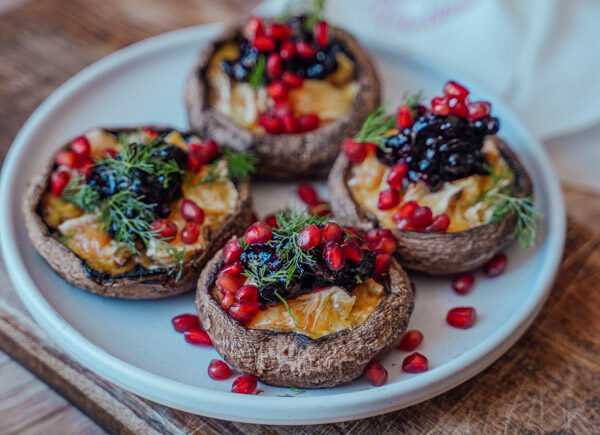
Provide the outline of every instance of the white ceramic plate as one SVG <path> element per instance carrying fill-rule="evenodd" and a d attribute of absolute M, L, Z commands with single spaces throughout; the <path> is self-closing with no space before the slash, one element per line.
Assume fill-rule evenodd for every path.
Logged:
<path fill-rule="evenodd" d="M 501 133 L 522 159 L 532 174 L 538 206 L 546 217 L 538 248 L 524 253 L 514 246 L 508 249 L 509 267 L 503 276 L 487 280 L 478 273 L 474 291 L 467 296 L 458 296 L 450 289 L 450 280 L 416 277 L 416 307 L 409 326 L 423 331 L 426 340 L 418 350 L 429 358 L 430 371 L 416 375 L 402 374 L 401 363 L 406 353 L 396 350 L 383 361 L 390 375 L 387 385 L 373 388 L 362 378 L 347 386 L 303 392 L 261 385 L 262 394 L 251 396 L 230 394 L 231 381 L 212 381 L 205 373 L 210 360 L 218 356 L 214 349 L 190 346 L 171 326 L 170 319 L 177 314 L 194 311 L 193 294 L 157 301 L 126 301 L 103 298 L 74 288 L 56 275 L 37 254 L 28 242 L 21 214 L 22 195 L 27 182 L 63 142 L 96 125 L 122 126 L 155 123 L 186 129 L 187 123 L 182 95 L 185 80 L 202 45 L 221 30 L 219 24 L 179 30 L 130 46 L 97 62 L 65 83 L 36 110 L 17 136 L 6 159 L 1 179 L 0 208 L 1 244 L 5 265 L 20 295 L 35 318 L 60 345 L 78 361 L 115 384 L 151 400 L 186 411 L 216 418 L 258 423 L 303 424 L 329 422 L 365 417 L 405 407 L 435 396 L 463 382 L 493 362 L 519 338 L 537 314 L 548 293 L 561 258 L 565 233 L 564 207 L 557 179 L 541 146 L 506 105 L 465 76 L 413 58 L 372 49 L 384 83 L 385 94 L 397 102 L 405 89 L 424 89 L 429 96 L 437 94 L 450 77 L 469 85 L 475 97 L 492 101 L 494 113 L 501 119 Z M 256 209 L 261 216 L 294 200 L 293 184 L 264 183 L 255 185 Z M 472 330 L 457 330 L 445 324 L 445 313 L 454 306 L 475 306 L 480 316 Z"/>

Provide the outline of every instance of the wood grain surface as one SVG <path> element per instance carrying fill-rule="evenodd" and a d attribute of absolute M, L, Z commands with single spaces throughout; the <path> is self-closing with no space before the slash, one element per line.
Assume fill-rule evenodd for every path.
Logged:
<path fill-rule="evenodd" d="M 544 309 L 523 338 L 495 363 L 473 379 L 434 399 L 401 411 L 358 421 L 326 425 L 293 427 L 253 425 L 227 422 L 196 416 L 158 405 L 124 391 L 95 375 L 68 358 L 27 313 L 7 278 L 4 268 L 0 266 L 0 346 L 6 353 L 0 352 L 0 434 L 21 433 L 36 434 L 101 433 L 105 430 L 114 433 L 269 433 L 374 434 L 399 432 L 422 433 L 459 432 L 535 432 L 600 433 L 600 299 L 600 199 L 595 194 L 567 188 L 565 192 L 569 210 L 580 220 L 570 220 L 565 255 L 558 280 Z M 32 111 L 59 85 L 82 68 L 117 49 L 144 38 L 177 28 L 206 22 L 236 18 L 252 9 L 258 1 L 232 0 L 31 0 L 11 0 L 0 5 L 0 153 L 4 156 L 15 134 Z M 582 219 L 594 229 L 587 229 L 580 223 Z M 76 408 L 91 416 L 93 422 Z"/>

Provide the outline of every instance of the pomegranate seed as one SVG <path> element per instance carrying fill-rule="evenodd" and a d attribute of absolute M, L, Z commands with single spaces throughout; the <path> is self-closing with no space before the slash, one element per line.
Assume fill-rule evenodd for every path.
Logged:
<path fill-rule="evenodd" d="M 233 237 L 226 243 L 223 249 L 223 258 L 226 264 L 230 264 L 239 260 L 240 257 L 243 250 L 239 241 L 237 237 Z"/>
<path fill-rule="evenodd" d="M 315 204 L 318 199 L 318 195 L 315 189 L 309 184 L 303 183 L 299 183 L 297 189 L 297 193 L 299 197 L 305 204 L 310 205 Z"/>
<path fill-rule="evenodd" d="M 470 290 L 474 282 L 474 276 L 469 273 L 463 273 L 458 275 L 453 279 L 452 286 L 453 290 L 458 294 L 462 295 L 467 294 Z"/>
<path fill-rule="evenodd" d="M 110 157 L 114 159 L 118 154 L 118 153 L 115 149 L 111 148 L 107 148 L 105 151 L 105 153 L 109 155 Z"/>
<path fill-rule="evenodd" d="M 200 328 L 199 320 L 197 315 L 193 314 L 182 314 L 177 316 L 172 319 L 172 323 L 176 331 L 182 333 L 193 328 Z"/>
<path fill-rule="evenodd" d="M 50 183 L 50 190 L 52 194 L 59 196 L 70 180 L 70 174 L 66 171 L 62 170 L 58 170 L 53 172 L 51 176 Z"/>
<path fill-rule="evenodd" d="M 450 112 L 450 110 L 447 99 L 443 97 L 436 97 L 431 100 L 431 111 L 434 113 L 441 115 L 448 115 Z"/>
<path fill-rule="evenodd" d="M 449 81 L 445 84 L 444 89 L 444 94 L 450 98 L 454 97 L 460 100 L 464 100 L 469 94 L 469 90 L 463 86 L 454 81 Z"/>
<path fill-rule="evenodd" d="M 366 157 L 367 153 L 367 148 L 365 144 L 356 142 L 351 138 L 347 138 L 342 145 L 342 149 L 345 154 L 349 160 L 355 163 L 359 163 L 363 162 Z"/>
<path fill-rule="evenodd" d="M 363 257 L 362 252 L 360 248 L 357 243 L 353 240 L 348 240 L 341 245 L 347 260 L 348 260 L 356 264 L 360 264 Z"/>
<path fill-rule="evenodd" d="M 414 123 L 414 120 L 411 109 L 409 106 L 405 104 L 399 107 L 396 118 L 396 125 L 399 130 L 404 130 L 404 129 L 412 127 Z"/>
<path fill-rule="evenodd" d="M 423 335 L 420 331 L 416 330 L 408 330 L 404 335 L 400 341 L 399 348 L 404 351 L 413 351 L 422 343 L 423 339 Z"/>
<path fill-rule="evenodd" d="M 412 224 L 416 231 L 421 231 L 423 230 L 432 223 L 432 210 L 428 207 L 419 207 L 415 209 L 412 219 Z"/>
<path fill-rule="evenodd" d="M 249 40 L 253 40 L 257 35 L 261 35 L 264 31 L 264 27 L 262 21 L 259 17 L 253 16 L 249 18 L 249 19 L 244 26 L 242 30 L 242 33 L 245 38 Z"/>
<path fill-rule="evenodd" d="M 246 277 L 242 275 L 237 275 L 226 273 L 219 273 L 217 277 L 216 282 L 217 287 L 223 295 L 230 293 L 234 293 L 245 283 Z"/>
<path fill-rule="evenodd" d="M 460 117 L 464 117 L 468 116 L 468 111 L 467 106 L 464 101 L 456 98 L 450 98 L 448 102 L 451 114 Z"/>
<path fill-rule="evenodd" d="M 427 113 L 428 109 L 426 106 L 420 104 L 413 107 L 413 109 L 416 113 L 417 116 L 421 116 Z"/>
<path fill-rule="evenodd" d="M 268 242 L 272 236 L 272 229 L 266 222 L 258 221 L 251 225 L 246 231 L 244 235 L 244 239 L 247 244 L 260 244 Z"/>
<path fill-rule="evenodd" d="M 207 332 L 200 328 L 192 328 L 184 332 L 185 341 L 191 344 L 196 345 L 212 346 L 212 342 Z"/>
<path fill-rule="evenodd" d="M 254 318 L 257 313 L 259 309 L 259 302 L 234 302 L 230 307 L 228 312 L 231 317 L 239 322 L 244 325 L 250 322 Z"/>
<path fill-rule="evenodd" d="M 64 166 L 70 168 L 78 168 L 78 159 L 74 152 L 66 150 L 63 150 L 56 154 L 55 163 L 59 166 Z"/>
<path fill-rule="evenodd" d="M 199 157 L 202 164 L 210 163 L 218 156 L 220 152 L 218 144 L 213 140 L 204 140 L 201 144 L 197 144 L 193 143 L 189 145 L 189 151 Z"/>
<path fill-rule="evenodd" d="M 428 370 L 428 361 L 426 357 L 418 352 L 414 352 L 406 357 L 403 361 L 402 366 L 402 371 L 409 373 L 419 373 L 424 372 Z"/>
<path fill-rule="evenodd" d="M 388 375 L 387 371 L 383 365 L 379 362 L 372 361 L 365 367 L 364 373 L 368 380 L 371 385 L 377 386 L 381 386 L 387 383 Z"/>
<path fill-rule="evenodd" d="M 389 238 L 393 238 L 393 233 L 388 229 L 377 228 L 373 228 L 368 230 L 365 234 L 365 240 L 370 243 L 374 243 L 380 239 L 385 237 Z"/>
<path fill-rule="evenodd" d="M 220 273 L 225 273 L 235 275 L 242 275 L 244 270 L 243 265 L 238 261 L 237 261 L 223 267 L 220 271 Z"/>
<path fill-rule="evenodd" d="M 273 228 L 278 228 L 278 225 L 276 217 L 274 214 L 269 214 L 271 215 L 266 216 L 264 220 L 267 224 L 268 224 Z"/>
<path fill-rule="evenodd" d="M 202 167 L 203 163 L 201 159 L 198 155 L 192 153 L 188 153 L 187 160 L 187 170 L 193 173 L 197 173 L 200 169 Z"/>
<path fill-rule="evenodd" d="M 153 222 L 148 229 L 156 233 L 154 237 L 159 240 L 170 241 L 174 239 L 177 234 L 178 229 L 175 223 L 169 220 L 165 219 L 158 219 Z"/>
<path fill-rule="evenodd" d="M 390 188 L 381 191 L 379 195 L 378 204 L 378 209 L 383 210 L 387 210 L 395 207 L 399 204 L 400 200 L 400 193 L 398 189 Z"/>
<path fill-rule="evenodd" d="M 404 162 L 401 162 L 394 165 L 390 170 L 387 177 L 387 183 L 393 188 L 400 189 L 406 176 L 408 172 L 408 164 Z"/>
<path fill-rule="evenodd" d="M 287 61 L 291 60 L 294 56 L 296 54 L 295 47 L 294 43 L 290 41 L 287 41 L 283 43 L 282 42 L 279 53 L 282 60 Z"/>
<path fill-rule="evenodd" d="M 312 45 L 305 41 L 301 40 L 297 40 L 295 43 L 295 47 L 297 54 L 306 59 L 310 59 L 314 57 L 316 54 L 316 50 Z"/>
<path fill-rule="evenodd" d="M 323 217 L 327 216 L 331 214 L 331 207 L 329 203 L 323 201 L 319 201 L 315 203 L 310 205 L 309 210 L 309 214 L 313 215 L 314 216 Z"/>
<path fill-rule="evenodd" d="M 273 134 L 279 134 L 282 130 L 282 126 L 280 121 L 276 118 L 266 114 L 264 114 L 259 117 L 259 125 L 263 127 L 268 133 Z"/>
<path fill-rule="evenodd" d="M 74 153 L 80 162 L 82 162 L 88 158 L 90 154 L 91 149 L 91 145 L 86 137 L 82 135 L 74 139 L 70 146 L 70 150 Z"/>
<path fill-rule="evenodd" d="M 410 219 L 404 217 L 397 219 L 396 219 L 394 215 L 394 220 L 396 223 L 396 228 L 399 230 L 406 230 L 413 229 L 412 224 Z"/>
<path fill-rule="evenodd" d="M 287 89 L 286 85 L 282 82 L 278 81 L 272 83 L 267 86 L 267 92 L 269 96 L 275 100 L 284 100 L 287 96 Z"/>
<path fill-rule="evenodd" d="M 491 107 L 490 103 L 483 101 L 479 101 L 477 102 L 472 102 L 467 105 L 468 114 L 468 118 L 473 121 L 480 119 L 490 114 Z"/>
<path fill-rule="evenodd" d="M 266 35 L 276 40 L 280 41 L 289 39 L 291 35 L 291 28 L 289 25 L 281 23 L 270 23 L 266 29 Z"/>
<path fill-rule="evenodd" d="M 450 217 L 444 213 L 437 216 L 433 219 L 432 223 L 425 228 L 424 231 L 429 232 L 445 232 L 448 228 L 450 224 Z"/>
<path fill-rule="evenodd" d="M 160 136 L 158 132 L 152 128 L 146 127 L 141 130 L 141 134 L 142 140 L 146 143 L 150 143 L 153 141 L 160 139 Z"/>
<path fill-rule="evenodd" d="M 476 312 L 475 308 L 471 307 L 458 307 L 450 310 L 447 315 L 446 320 L 449 325 L 456 328 L 465 329 L 472 327 L 475 322 L 476 318 Z"/>
<path fill-rule="evenodd" d="M 200 230 L 198 224 L 194 222 L 187 222 L 184 226 L 181 232 L 181 240 L 186 244 L 191 245 L 197 241 L 200 233 Z"/>
<path fill-rule="evenodd" d="M 235 297 L 233 293 L 227 293 L 222 296 L 220 304 L 227 311 L 230 307 L 235 301 Z"/>
<path fill-rule="evenodd" d="M 294 116 L 291 111 L 287 111 L 282 114 L 282 115 L 280 119 L 283 127 L 283 131 L 288 134 L 295 133 L 298 131 L 298 127 L 297 122 Z"/>
<path fill-rule="evenodd" d="M 282 76 L 282 80 L 288 87 L 293 88 L 299 87 L 302 86 L 303 80 L 302 78 L 295 74 L 289 71 L 285 71 Z"/>
<path fill-rule="evenodd" d="M 507 259 L 506 255 L 502 253 L 498 253 L 482 266 L 482 269 L 485 275 L 489 277 L 494 277 L 499 275 L 503 273 L 505 269 L 507 263 Z"/>
<path fill-rule="evenodd" d="M 313 31 L 313 35 L 315 40 L 319 46 L 326 46 L 329 40 L 328 29 L 328 24 L 324 21 L 320 21 L 315 24 Z"/>
<path fill-rule="evenodd" d="M 201 225 L 204 221 L 205 215 L 204 217 L 204 212 L 193 200 L 187 199 L 183 199 L 181 206 L 181 214 L 184 219 L 188 221 L 194 222 Z"/>
<path fill-rule="evenodd" d="M 247 374 L 243 374 L 236 378 L 233 383 L 231 391 L 234 393 L 245 394 L 253 394 L 256 389 L 257 385 L 257 378 L 251 375 Z"/>
<path fill-rule="evenodd" d="M 282 72 L 282 60 L 280 55 L 276 53 L 273 53 L 268 56 L 266 64 L 266 70 L 268 75 L 273 79 L 280 79 Z"/>
<path fill-rule="evenodd" d="M 394 238 L 383 237 L 371 244 L 370 247 L 371 251 L 375 252 L 379 252 L 383 253 L 392 254 L 396 251 L 396 243 Z"/>
<path fill-rule="evenodd" d="M 256 302 L 258 298 L 258 290 L 257 286 L 248 284 L 250 285 L 245 285 L 241 287 L 236 291 L 235 296 L 235 300 L 238 302 Z"/>
<path fill-rule="evenodd" d="M 393 215 L 393 220 L 398 223 L 402 219 L 406 219 L 412 227 L 412 221 L 415 212 L 417 208 L 419 208 L 417 201 L 408 201 L 402 205 L 400 209 Z"/>
<path fill-rule="evenodd" d="M 363 236 L 359 230 L 353 227 L 348 226 L 344 226 L 343 229 L 345 233 L 349 235 L 354 236 L 359 239 L 361 239 L 364 237 Z"/>
<path fill-rule="evenodd" d="M 304 250 L 308 250 L 313 248 L 317 246 L 321 239 L 321 234 L 319 228 L 315 225 L 309 225 L 298 233 L 297 239 L 297 243 L 300 248 Z"/>
<path fill-rule="evenodd" d="M 276 47 L 275 41 L 271 38 L 263 35 L 256 35 L 254 39 L 252 44 L 254 48 L 255 48 L 260 52 L 268 52 L 273 51 Z"/>
<path fill-rule="evenodd" d="M 321 228 L 320 233 L 321 240 L 325 243 L 332 242 L 337 242 L 341 239 L 342 233 L 342 229 L 337 223 L 333 222 L 328 222 Z"/>
<path fill-rule="evenodd" d="M 330 270 L 336 271 L 340 270 L 345 264 L 345 252 L 339 244 L 330 242 L 325 247 L 323 253 L 323 257 L 326 261 L 328 266 Z"/>
<path fill-rule="evenodd" d="M 388 273 L 389 268 L 391 260 L 391 255 L 386 253 L 377 253 L 375 257 L 375 266 L 373 275 L 377 279 L 381 278 Z"/>
<path fill-rule="evenodd" d="M 297 121 L 298 129 L 301 132 L 306 132 L 314 130 L 318 128 L 320 123 L 320 117 L 315 113 L 309 113 L 300 116 Z"/>
<path fill-rule="evenodd" d="M 216 380 L 224 380 L 228 379 L 231 375 L 231 369 L 225 362 L 221 360 L 214 359 L 209 363 L 208 370 L 208 374 L 211 379 Z"/>

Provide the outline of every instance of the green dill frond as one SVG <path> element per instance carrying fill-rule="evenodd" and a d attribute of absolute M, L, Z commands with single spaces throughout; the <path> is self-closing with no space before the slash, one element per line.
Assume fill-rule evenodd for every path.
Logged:
<path fill-rule="evenodd" d="M 293 314 L 289 305 L 287 301 L 276 291 L 274 293 L 277 297 L 284 305 L 289 315 L 293 321 L 295 326 L 298 326 L 299 323 Z"/>
<path fill-rule="evenodd" d="M 217 159 L 211 163 L 207 172 L 196 184 L 197 187 L 204 184 L 208 184 L 214 182 L 222 182 L 227 178 L 222 175 L 218 165 L 219 159 Z"/>
<path fill-rule="evenodd" d="M 248 74 L 248 83 L 255 91 L 264 85 L 266 81 L 265 72 L 266 74 L 266 60 L 264 55 L 260 55 L 258 58 L 256 63 L 252 69 Z"/>
<path fill-rule="evenodd" d="M 61 193 L 61 198 L 66 201 L 71 202 L 79 208 L 87 212 L 93 211 L 98 208 L 101 202 L 99 193 L 88 184 L 86 182 L 85 177 L 72 177 Z"/>
<path fill-rule="evenodd" d="M 228 171 L 231 178 L 238 180 L 248 179 L 252 174 L 256 172 L 256 168 L 260 160 L 256 154 L 252 151 L 235 152 L 227 148 L 223 148 L 222 152 L 227 160 Z"/>
<path fill-rule="evenodd" d="M 381 148 L 383 147 L 383 142 L 386 136 L 387 131 L 396 127 L 394 116 L 386 113 L 387 107 L 389 103 L 385 103 L 379 107 L 369 115 L 363 124 L 358 134 L 354 139 L 357 142 L 365 143 L 372 142 Z"/>
<path fill-rule="evenodd" d="M 403 103 L 410 107 L 411 109 L 415 109 L 416 106 L 421 105 L 424 99 L 424 90 L 420 90 L 412 94 L 409 90 L 404 92 L 402 97 Z"/>
<path fill-rule="evenodd" d="M 326 3 L 326 0 L 312 0 L 306 8 L 305 13 L 305 17 L 304 26 L 307 30 L 312 31 L 313 27 L 317 22 L 322 20 Z"/>
<path fill-rule="evenodd" d="M 60 243 L 64 244 L 70 240 L 74 238 L 75 234 L 76 233 L 72 233 L 72 234 L 60 236 L 57 238 Z"/>

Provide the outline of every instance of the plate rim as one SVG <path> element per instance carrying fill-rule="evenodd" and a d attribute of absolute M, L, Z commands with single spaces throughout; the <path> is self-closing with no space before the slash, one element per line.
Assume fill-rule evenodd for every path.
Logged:
<path fill-rule="evenodd" d="M 401 391 L 397 388 L 399 384 L 389 384 L 373 389 L 336 394 L 336 403 L 332 404 L 328 395 L 317 397 L 297 397 L 282 401 L 278 397 L 237 395 L 234 400 L 229 392 L 221 392 L 187 384 L 158 375 L 119 359 L 86 339 L 78 330 L 63 319 L 37 289 L 20 256 L 14 254 L 19 241 L 12 232 L 0 238 L 0 247 L 7 272 L 19 295 L 33 316 L 49 334 L 74 359 L 102 377 L 129 391 L 159 403 L 189 412 L 215 418 L 253 423 L 280 424 L 315 424 L 351 420 L 389 412 L 421 402 L 444 392 L 471 378 L 495 361 L 518 340 L 540 311 L 550 291 L 561 260 L 566 231 L 565 208 L 557 177 L 547 154 L 540 143 L 506 103 L 499 97 L 464 73 L 400 51 L 393 51 L 394 55 L 473 84 L 490 96 L 528 144 L 526 149 L 535 155 L 540 173 L 549 191 L 546 241 L 548 248 L 544 254 L 543 264 L 551 266 L 549 270 L 536 275 L 530 287 L 534 289 L 501 328 L 489 336 L 476 346 L 458 357 L 421 375 L 403 381 Z M 223 23 L 212 23 L 177 30 L 152 37 L 121 49 L 93 63 L 69 79 L 54 91 L 30 116 L 15 138 L 6 156 L 0 178 L 0 224 L 4 228 L 12 228 L 13 196 L 10 189 L 15 167 L 30 139 L 60 104 L 91 83 L 110 71 L 151 53 L 195 41 L 203 34 L 217 33 Z M 323 417 L 310 416 L 310 421 L 298 417 L 290 418 L 300 408 L 304 415 L 310 415 L 311 411 Z M 275 418 L 264 415 L 264 410 L 278 408 L 280 417 Z M 390 51 L 380 47 L 367 47 L 380 52 Z M 233 400 L 240 405 L 234 409 L 230 406 Z M 402 396 L 411 396 L 408 400 L 402 400 Z M 389 406 L 375 406 L 386 402 Z M 365 409 L 359 413 L 352 411 L 357 409 Z M 201 400 L 210 398 L 210 404 Z M 218 412 L 225 408 L 229 413 Z M 552 252 L 551 247 L 559 248 Z"/>

